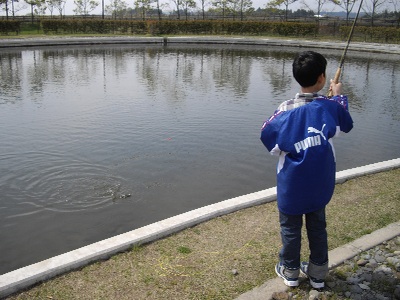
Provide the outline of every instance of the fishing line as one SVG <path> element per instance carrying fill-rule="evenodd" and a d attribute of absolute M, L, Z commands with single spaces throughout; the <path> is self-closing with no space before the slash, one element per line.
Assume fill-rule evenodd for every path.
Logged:
<path fill-rule="evenodd" d="M 361 0 L 360 3 L 357 13 L 352 25 L 348 38 L 347 43 L 340 60 L 339 66 L 334 77 L 333 82 L 337 84 L 341 75 L 342 67 L 343 69 L 344 62 L 350 43 L 351 39 L 353 35 L 355 26 L 360 12 L 362 6 L 363 0 Z M 328 93 L 328 97 L 334 96 L 333 95 L 333 93 L 331 89 L 329 89 Z"/>

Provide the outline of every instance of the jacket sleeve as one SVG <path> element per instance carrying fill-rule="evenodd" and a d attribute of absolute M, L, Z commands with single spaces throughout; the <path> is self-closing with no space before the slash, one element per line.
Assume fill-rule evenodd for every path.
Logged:
<path fill-rule="evenodd" d="M 347 95 L 336 95 L 331 98 L 331 100 L 332 100 L 338 103 L 347 111 L 349 111 L 348 104 L 348 100 Z"/>
<path fill-rule="evenodd" d="M 264 122 L 262 127 L 261 130 L 261 136 L 260 138 L 265 147 L 266 147 L 271 154 L 279 154 L 279 153 L 275 153 L 277 149 L 279 151 L 279 146 L 277 145 L 279 129 L 279 123 L 276 115 L 274 115 L 268 120 Z"/>
<path fill-rule="evenodd" d="M 348 103 L 348 99 L 346 95 L 338 95 L 332 97 L 332 101 L 333 100 L 341 105 L 338 108 L 338 115 L 340 131 L 343 132 L 348 133 L 353 127 L 353 121 L 351 116 L 349 112 Z"/>

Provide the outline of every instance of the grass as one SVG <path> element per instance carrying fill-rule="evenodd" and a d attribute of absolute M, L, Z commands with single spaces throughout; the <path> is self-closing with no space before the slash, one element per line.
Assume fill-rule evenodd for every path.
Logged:
<path fill-rule="evenodd" d="M 178 246 L 178 252 L 184 254 L 188 254 L 192 252 L 190 248 L 184 246 L 180 246 L 179 248 Z"/>
<path fill-rule="evenodd" d="M 79 270 L 55 278 L 13 296 L 8 299 L 173 299 L 232 299 L 276 276 L 273 267 L 277 260 L 280 246 L 278 215 L 276 203 L 269 203 L 216 218 L 163 239 L 137 247 L 115 256 L 108 260 L 92 264 Z M 363 235 L 400 220 L 400 168 L 390 171 L 362 177 L 337 185 L 335 193 L 327 209 L 328 231 L 330 249 L 343 245 Z M 308 256 L 307 244 L 304 240 L 303 259 Z"/>

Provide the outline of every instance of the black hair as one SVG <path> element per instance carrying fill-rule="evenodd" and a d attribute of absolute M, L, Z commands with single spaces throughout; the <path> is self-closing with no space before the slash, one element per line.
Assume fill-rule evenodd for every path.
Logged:
<path fill-rule="evenodd" d="M 319 53 L 312 51 L 307 51 L 300 53 L 296 56 L 292 65 L 293 75 L 297 82 L 303 87 L 307 87 L 312 86 L 317 82 L 318 78 L 321 74 L 325 74 L 327 62 L 324 56 Z"/>

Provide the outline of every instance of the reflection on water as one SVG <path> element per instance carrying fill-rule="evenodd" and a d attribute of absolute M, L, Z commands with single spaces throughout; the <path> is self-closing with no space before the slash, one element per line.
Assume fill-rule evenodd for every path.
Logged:
<path fill-rule="evenodd" d="M 254 46 L 241 47 L 197 46 L 174 47 L 150 46 L 67 47 L 20 50 L 1 50 L 0 55 L 0 178 L 0 274 L 85 245 L 189 210 L 244 194 L 274 186 L 276 158 L 269 155 L 259 141 L 260 126 L 280 102 L 294 96 L 298 88 L 291 75 L 291 66 L 294 53 L 298 51 Z M 339 170 L 399 157 L 400 129 L 399 106 L 400 82 L 399 57 L 349 53 L 344 70 L 345 91 L 350 95 L 350 108 L 355 124 L 354 130 L 336 143 Z M 328 76 L 333 77 L 341 53 L 321 51 L 329 60 Z"/>

